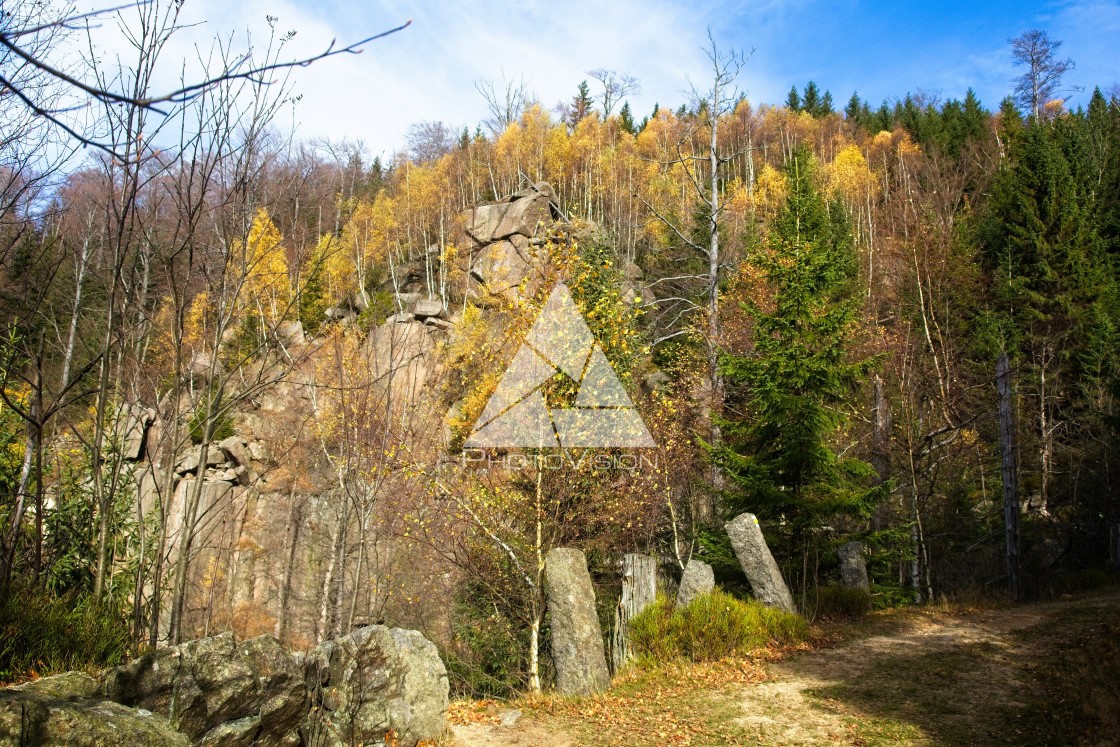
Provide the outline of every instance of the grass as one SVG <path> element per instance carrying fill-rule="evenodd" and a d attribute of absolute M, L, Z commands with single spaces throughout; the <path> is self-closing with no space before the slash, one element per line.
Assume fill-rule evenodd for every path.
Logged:
<path fill-rule="evenodd" d="M 872 610 L 872 597 L 867 590 L 839 585 L 825 585 L 817 588 L 810 598 L 809 604 L 811 608 L 809 616 L 814 620 L 832 620 L 861 619 Z"/>
<path fill-rule="evenodd" d="M 858 622 L 849 620 L 814 630 L 812 642 L 785 647 L 773 645 L 714 661 L 689 662 L 686 652 L 709 652 L 737 641 L 779 640 L 786 634 L 755 618 L 748 634 L 741 634 L 740 622 L 751 618 L 731 596 L 717 594 L 690 612 L 674 612 L 663 599 L 640 626 L 675 644 L 651 651 L 615 680 L 607 693 L 588 698 L 566 698 L 551 694 L 528 696 L 504 706 L 523 709 L 538 736 L 549 735 L 586 747 L 686 745 L 693 747 L 732 745 L 850 744 L 862 747 L 926 747 L 930 745 L 1085 746 L 1116 744 L 1120 723 L 1120 596 L 1111 591 L 1040 605 L 1016 605 L 959 599 L 926 607 L 872 613 Z M 716 619 L 718 634 L 702 645 L 695 645 L 701 613 Z M 826 650 L 786 659 L 784 654 L 824 643 Z M 780 667 L 774 679 L 767 668 Z"/>
<path fill-rule="evenodd" d="M 73 594 L 58 596 L 44 590 L 16 585 L 0 603 L 0 683 L 9 683 L 72 670 L 92 671 L 119 664 L 126 659 L 131 641 L 128 627 L 118 615 L 97 609 L 85 599 Z"/>
<path fill-rule="evenodd" d="M 1061 611 L 1054 619 L 1016 634 L 1020 642 L 1041 652 L 1024 663 L 1027 680 L 1039 695 L 1036 709 L 1032 709 L 1033 728 L 1043 736 L 1046 744 L 1093 745 L 1114 743 L 1120 731 L 1120 622 L 1120 610 L 1115 606 L 1080 606 Z"/>
<path fill-rule="evenodd" d="M 674 600 L 660 595 L 655 602 L 630 622 L 631 645 L 638 661 L 644 665 L 660 665 L 680 659 L 698 662 L 715 661 L 738 655 L 744 655 L 770 645 L 789 645 L 805 641 L 809 635 L 808 625 L 800 616 L 769 608 L 754 600 L 741 600 L 717 588 L 709 594 L 701 595 L 681 609 L 674 609 Z"/>

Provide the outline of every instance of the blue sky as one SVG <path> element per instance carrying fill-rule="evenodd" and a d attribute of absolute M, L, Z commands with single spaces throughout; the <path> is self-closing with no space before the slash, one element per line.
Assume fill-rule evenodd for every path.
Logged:
<path fill-rule="evenodd" d="M 258 40 L 266 30 L 265 14 L 279 17 L 278 28 L 297 30 L 291 53 L 318 51 L 333 38 L 348 42 L 413 18 L 410 29 L 370 45 L 362 55 L 326 60 L 295 74 L 294 84 L 303 97 L 296 111 L 285 114 L 284 127 L 294 126 L 298 137 L 362 140 L 372 153 L 387 154 L 401 147 L 409 123 L 433 119 L 473 128 L 486 114 L 474 80 L 522 76 L 547 108 L 571 97 L 588 70 L 605 66 L 639 77 L 643 90 L 630 101 L 639 117 L 658 103 L 675 107 L 687 100 L 690 81 L 703 89 L 706 78 L 702 46 L 709 26 L 720 46 L 755 51 L 738 82 L 753 103 L 781 103 L 792 84 L 814 80 L 842 106 L 854 90 L 874 103 L 918 90 L 959 98 L 971 85 L 990 109 L 1010 90 L 1014 69 L 1006 40 L 1033 27 L 1065 42 L 1061 51 L 1078 65 L 1065 82 L 1088 87 L 1084 94 L 1073 94 L 1073 105 L 1086 100 L 1094 84 L 1106 89 L 1120 81 L 1120 0 L 1056 0 L 1048 2 L 871 2 L 863 0 L 807 0 L 739 2 L 723 0 L 570 0 L 564 5 L 523 0 L 466 0 L 462 2 L 407 2 L 403 0 L 239 0 L 187 0 L 185 20 L 205 22 L 187 31 L 167 55 L 186 55 L 210 34 L 250 29 Z"/>

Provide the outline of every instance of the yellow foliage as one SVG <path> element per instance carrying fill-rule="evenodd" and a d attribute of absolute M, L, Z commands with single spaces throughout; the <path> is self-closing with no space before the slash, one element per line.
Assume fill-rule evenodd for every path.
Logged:
<path fill-rule="evenodd" d="M 195 296 L 188 310 L 185 320 L 182 340 L 185 348 L 189 348 L 197 346 L 206 340 L 208 323 L 211 311 L 208 294 L 204 291 Z"/>
<path fill-rule="evenodd" d="M 21 467 L 25 449 L 26 435 L 26 428 L 22 419 L 6 402 L 10 401 L 22 409 L 27 406 L 30 388 L 25 386 L 17 388 L 5 387 L 6 400 L 0 397 L 0 448 L 0 479 L 17 475 Z"/>
<path fill-rule="evenodd" d="M 767 163 L 759 173 L 754 194 L 754 203 L 756 208 L 763 216 L 771 216 L 775 214 L 788 195 L 788 180 L 786 175 Z"/>
<path fill-rule="evenodd" d="M 850 144 L 840 150 L 827 170 L 828 187 L 830 191 L 839 191 L 849 203 L 861 202 L 868 197 L 874 196 L 878 185 L 878 180 L 868 165 L 867 161 L 859 147 L 854 144 Z"/>
<path fill-rule="evenodd" d="M 260 209 L 254 218 L 246 241 L 236 243 L 232 251 L 228 268 L 231 287 L 239 288 L 235 303 L 235 319 L 242 320 L 248 315 L 257 315 L 265 328 L 270 327 L 288 315 L 291 298 L 291 287 L 286 254 L 282 242 L 282 236 L 265 209 Z"/>

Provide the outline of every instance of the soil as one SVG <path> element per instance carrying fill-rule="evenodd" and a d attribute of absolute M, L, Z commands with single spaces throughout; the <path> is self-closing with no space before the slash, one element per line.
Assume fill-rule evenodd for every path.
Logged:
<path fill-rule="evenodd" d="M 1032 667 L 1061 655 L 1054 639 L 1055 630 L 1076 639 L 1079 626 L 1088 631 L 1095 621 L 1120 618 L 1120 588 L 1071 599 L 964 613 L 927 610 L 881 615 L 846 630 L 843 642 L 769 663 L 767 682 L 712 691 L 713 700 L 733 693 L 742 709 L 732 717 L 745 737 L 729 744 L 750 744 L 792 747 L 807 745 L 853 745 L 860 747 L 883 745 L 1029 745 L 1050 743 L 1053 738 L 1045 723 L 1045 702 Z M 473 724 L 454 728 L 455 744 L 461 747 L 572 747 L 599 743 L 599 738 L 572 724 L 541 714 L 527 713 L 513 726 Z M 650 743 L 635 734 L 634 747 Z M 604 735 L 602 744 L 614 743 Z"/>

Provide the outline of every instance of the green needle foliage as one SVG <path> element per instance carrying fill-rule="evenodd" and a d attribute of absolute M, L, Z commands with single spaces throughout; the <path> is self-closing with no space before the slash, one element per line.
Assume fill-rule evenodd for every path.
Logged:
<path fill-rule="evenodd" d="M 721 366 L 740 417 L 725 423 L 726 442 L 715 454 L 734 482 L 727 507 L 735 514 L 746 509 L 772 521 L 780 518 L 797 533 L 818 526 L 836 514 L 867 516 L 884 490 L 869 487 L 872 469 L 865 461 L 837 456 L 830 441 L 844 424 L 842 406 L 856 385 L 873 368 L 874 360 L 851 360 L 847 350 L 856 326 L 857 299 L 852 292 L 855 271 L 853 240 L 844 210 L 836 205 L 830 211 L 816 185 L 814 157 L 805 149 L 798 149 L 788 166 L 789 195 L 757 260 L 772 294 L 768 301 L 751 303 L 747 308 L 755 323 L 754 349 L 750 355 L 725 355 Z"/>

